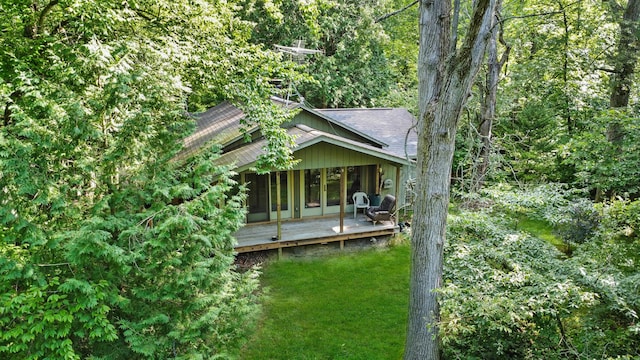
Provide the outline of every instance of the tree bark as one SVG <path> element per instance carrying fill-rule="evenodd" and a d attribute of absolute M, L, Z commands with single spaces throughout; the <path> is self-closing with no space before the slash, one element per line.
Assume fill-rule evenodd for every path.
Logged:
<path fill-rule="evenodd" d="M 481 103 L 479 127 L 479 132 L 481 143 L 481 147 L 475 162 L 471 190 L 477 192 L 482 188 L 487 174 L 490 161 L 490 156 L 492 144 L 492 128 L 496 113 L 497 91 L 499 80 L 499 76 L 501 69 L 506 62 L 511 48 L 505 43 L 499 26 L 495 26 L 492 30 L 487 49 L 487 72 L 485 82 L 483 85 Z M 498 52 L 498 44 L 499 40 L 506 47 L 499 59 Z M 502 1 L 498 0 L 496 7 L 498 13 L 500 10 Z"/>
<path fill-rule="evenodd" d="M 474 0 L 474 8 L 463 44 L 456 53 L 451 45 L 451 3 L 447 0 L 421 0 L 419 24 L 420 30 L 420 48 L 418 66 L 420 113 L 418 121 L 418 143 L 416 197 L 414 209 L 410 279 L 409 315 L 404 359 L 440 359 L 441 348 L 438 327 L 440 316 L 436 290 L 441 286 L 447 215 L 449 200 L 450 178 L 457 126 L 462 110 L 470 93 L 470 88 L 483 60 L 486 46 L 494 20 L 496 0 Z"/>
<path fill-rule="evenodd" d="M 620 109 L 628 107 L 630 93 L 633 82 L 633 77 L 640 49 L 638 31 L 640 31 L 639 21 L 640 17 L 640 0 L 629 0 L 622 19 L 620 23 L 620 36 L 617 47 L 617 52 L 613 59 L 614 72 L 611 78 L 611 88 L 610 103 L 609 107 L 612 109 Z M 607 139 L 613 147 L 619 149 L 624 138 L 624 132 L 622 124 L 614 119 L 608 126 L 607 131 Z M 600 202 L 604 200 L 606 193 L 602 188 L 598 188 L 595 197 L 595 202 Z"/>
<path fill-rule="evenodd" d="M 633 81 L 633 76 L 638 58 L 638 53 L 640 49 L 638 36 L 640 13 L 640 0 L 629 0 L 620 25 L 620 36 L 614 61 L 614 74 L 611 80 L 612 86 L 610 100 L 610 108 L 625 108 L 628 106 L 630 93 Z M 610 124 L 607 134 L 609 141 L 615 144 L 620 142 L 624 136 L 620 123 L 614 122 Z"/>

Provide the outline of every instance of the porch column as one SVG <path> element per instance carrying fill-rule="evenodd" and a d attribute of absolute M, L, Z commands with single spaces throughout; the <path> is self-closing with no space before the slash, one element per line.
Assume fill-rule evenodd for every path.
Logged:
<path fill-rule="evenodd" d="M 397 165 L 396 166 L 396 175 L 395 188 L 396 200 L 396 204 L 401 204 L 402 207 L 404 207 L 404 202 L 405 200 L 400 201 L 399 195 L 400 196 L 401 195 L 400 191 L 401 171 L 401 166 Z M 400 214 L 399 207 L 400 206 L 396 205 L 396 223 L 398 223 L 398 218 Z M 406 200 L 406 195 L 405 198 Z"/>
<path fill-rule="evenodd" d="M 280 171 L 276 171 L 276 200 L 277 222 L 277 239 L 280 240 L 282 239 L 281 219 L 281 190 Z"/>
<path fill-rule="evenodd" d="M 399 199 L 400 193 L 401 170 L 400 172 L 401 168 L 400 166 L 396 166 L 396 174 L 395 189 L 396 199 L 397 197 L 396 203 L 400 203 Z M 404 205 L 404 202 L 401 203 Z"/>
<path fill-rule="evenodd" d="M 344 233 L 344 217 L 345 213 L 346 193 L 346 181 L 347 171 L 346 167 L 342 167 L 340 177 L 340 233 Z"/>

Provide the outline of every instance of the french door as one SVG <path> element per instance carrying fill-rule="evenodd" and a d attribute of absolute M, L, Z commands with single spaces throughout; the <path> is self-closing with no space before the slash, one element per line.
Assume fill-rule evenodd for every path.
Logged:
<path fill-rule="evenodd" d="M 257 222 L 268 221 L 277 219 L 277 182 L 276 171 L 266 175 L 261 175 L 254 173 L 248 173 L 244 174 L 244 181 L 247 185 L 248 191 L 248 196 L 246 201 L 247 213 L 247 222 Z M 291 192 L 289 188 L 289 174 L 286 170 L 280 173 L 280 196 L 281 216 L 283 219 L 291 217 L 290 196 Z"/>

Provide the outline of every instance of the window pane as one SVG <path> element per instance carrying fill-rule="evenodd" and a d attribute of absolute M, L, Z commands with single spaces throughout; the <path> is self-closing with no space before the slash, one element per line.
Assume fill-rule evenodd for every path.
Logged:
<path fill-rule="evenodd" d="M 347 204 L 353 204 L 352 196 L 355 192 L 364 191 L 364 187 L 361 181 L 361 166 L 356 166 L 354 167 L 348 167 L 347 170 Z"/>
<path fill-rule="evenodd" d="M 261 213 L 267 211 L 267 203 L 266 182 L 267 178 L 263 175 L 258 175 L 254 173 L 250 173 L 245 175 L 245 179 L 248 184 L 248 193 L 247 204 L 249 213 Z"/>
<path fill-rule="evenodd" d="M 281 195 L 280 199 L 281 203 L 281 210 L 283 211 L 288 210 L 288 199 L 287 172 L 280 172 L 280 189 Z M 277 211 L 277 205 L 276 201 L 277 195 L 276 174 L 275 172 L 271 174 L 271 197 L 272 201 L 271 208 L 272 211 Z"/>
<path fill-rule="evenodd" d="M 305 172 L 305 208 L 313 208 L 320 207 L 320 169 L 306 169 Z"/>
<path fill-rule="evenodd" d="M 340 186 L 341 168 L 337 167 L 338 168 L 331 168 L 327 169 L 327 196 L 326 205 L 331 206 L 340 205 Z"/>

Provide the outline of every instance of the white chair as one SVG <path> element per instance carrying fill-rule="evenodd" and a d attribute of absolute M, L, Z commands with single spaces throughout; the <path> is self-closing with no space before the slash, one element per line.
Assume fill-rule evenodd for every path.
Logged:
<path fill-rule="evenodd" d="M 368 197 L 366 193 L 364 192 L 355 192 L 352 196 L 354 207 L 354 219 L 356 218 L 357 210 L 360 209 L 368 209 L 370 206 L 370 202 Z"/>

